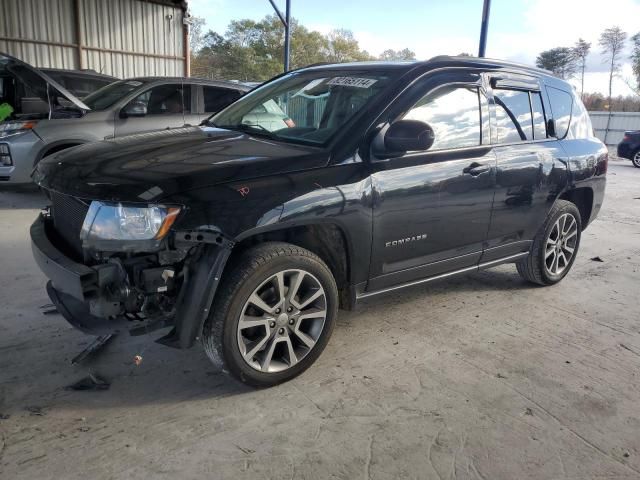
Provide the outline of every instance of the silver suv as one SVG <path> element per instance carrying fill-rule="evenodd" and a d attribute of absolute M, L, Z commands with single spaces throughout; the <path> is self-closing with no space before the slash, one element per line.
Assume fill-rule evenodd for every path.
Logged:
<path fill-rule="evenodd" d="M 32 94 L 49 104 L 49 110 L 46 114 L 21 111 L 21 105 L 16 105 L 10 119 L 0 124 L 0 183 L 18 184 L 31 182 L 30 175 L 34 166 L 47 155 L 78 145 L 126 135 L 199 124 L 213 113 L 217 112 L 243 95 L 250 87 L 239 83 L 186 78 L 151 77 L 130 79 L 114 82 L 80 100 L 43 72 L 9 56 L 0 55 L 0 60 L 7 71 L 13 72 L 17 80 L 27 84 Z"/>

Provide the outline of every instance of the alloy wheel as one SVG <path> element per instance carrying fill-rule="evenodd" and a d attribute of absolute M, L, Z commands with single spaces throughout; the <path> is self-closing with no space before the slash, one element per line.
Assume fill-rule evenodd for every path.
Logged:
<path fill-rule="evenodd" d="M 243 306 L 237 328 L 237 339 L 240 352 L 246 363 L 256 370 L 266 373 L 281 372 L 294 366 L 307 356 L 317 343 L 324 328 L 327 312 L 327 299 L 324 289 L 316 277 L 310 273 L 299 269 L 290 269 L 275 273 L 254 290 Z"/>
<path fill-rule="evenodd" d="M 640 149 L 638 152 L 637 151 L 633 157 L 632 161 L 634 165 L 635 166 L 640 168 Z"/>
<path fill-rule="evenodd" d="M 561 275 L 569 265 L 575 252 L 578 236 L 578 224 L 575 217 L 569 213 L 564 213 L 555 222 L 547 238 L 545 246 L 545 267 L 548 273 L 554 276 Z"/>

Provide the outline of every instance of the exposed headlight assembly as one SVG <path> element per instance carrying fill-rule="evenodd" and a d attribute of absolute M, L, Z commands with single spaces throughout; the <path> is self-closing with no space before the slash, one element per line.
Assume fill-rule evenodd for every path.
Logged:
<path fill-rule="evenodd" d="M 161 205 L 140 206 L 96 201 L 92 201 L 81 230 L 80 237 L 85 245 L 95 245 L 105 242 L 132 242 L 132 246 L 139 245 L 141 241 L 146 241 L 148 246 L 158 245 L 161 240 L 166 236 L 180 211 L 180 208 Z"/>

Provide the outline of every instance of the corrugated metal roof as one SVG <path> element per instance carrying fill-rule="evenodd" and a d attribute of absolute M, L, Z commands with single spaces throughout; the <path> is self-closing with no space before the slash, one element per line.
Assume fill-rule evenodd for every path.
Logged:
<path fill-rule="evenodd" d="M 179 6 L 139 0 L 78 0 L 79 22 L 76 22 L 75 0 L 1 0 L 0 5 L 0 50 L 15 56 L 35 66 L 73 69 L 86 68 L 122 78 L 142 75 L 185 76 L 184 63 L 183 9 Z M 83 48 L 78 48 L 78 37 Z M 75 31 L 79 24 L 80 35 Z"/>

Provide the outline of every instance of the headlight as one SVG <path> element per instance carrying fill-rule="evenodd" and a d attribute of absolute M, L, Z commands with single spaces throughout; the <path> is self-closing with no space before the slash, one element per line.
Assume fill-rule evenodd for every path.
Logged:
<path fill-rule="evenodd" d="M 33 129 L 36 125 L 37 121 L 8 121 L 0 123 L 0 137 L 4 137 Z"/>
<path fill-rule="evenodd" d="M 83 241 L 102 240 L 160 240 L 166 236 L 180 211 L 179 207 L 170 207 L 159 205 L 151 205 L 144 207 L 97 201 L 93 201 L 85 218 L 80 236 Z"/>

